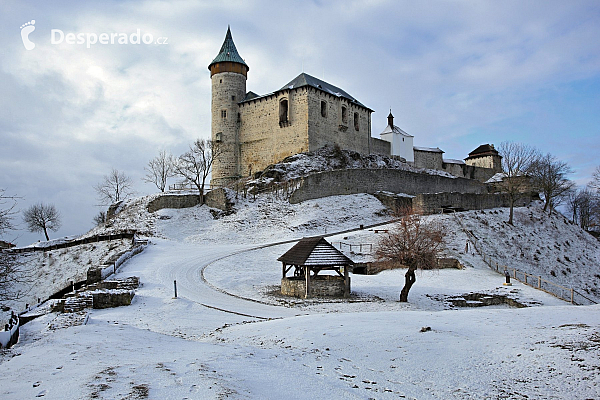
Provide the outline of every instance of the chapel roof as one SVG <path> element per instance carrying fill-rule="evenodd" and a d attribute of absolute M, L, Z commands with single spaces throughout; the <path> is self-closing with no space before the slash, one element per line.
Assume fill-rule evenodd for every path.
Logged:
<path fill-rule="evenodd" d="M 342 266 L 355 264 L 351 260 L 328 242 L 322 236 L 303 238 L 277 260 L 289 265 L 308 266 Z"/>
<path fill-rule="evenodd" d="M 387 125 L 385 129 L 380 133 L 380 135 L 392 133 L 400 134 L 401 136 L 408 137 L 413 137 L 415 136 L 411 135 L 404 131 L 400 128 L 398 126 L 394 125 L 390 127 L 390 125 Z"/>
<path fill-rule="evenodd" d="M 233 41 L 229 25 L 226 36 L 222 46 L 218 54 L 208 66 L 209 71 L 211 67 L 214 64 L 222 62 L 232 62 L 241 64 L 245 66 L 250 70 L 248 66 L 239 54 Z"/>

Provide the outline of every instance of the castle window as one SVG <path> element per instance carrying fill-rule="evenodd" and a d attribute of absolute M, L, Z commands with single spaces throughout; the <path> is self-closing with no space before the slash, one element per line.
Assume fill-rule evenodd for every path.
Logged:
<path fill-rule="evenodd" d="M 354 115 L 354 127 L 356 131 L 359 131 L 359 117 L 358 113 L 355 112 Z"/>
<path fill-rule="evenodd" d="M 347 108 L 344 106 L 342 106 L 342 113 L 341 111 L 342 117 L 342 122 L 343 124 L 347 124 L 348 117 L 347 116 Z"/>
<path fill-rule="evenodd" d="M 222 79 L 220 79 L 220 83 L 222 83 Z"/>
<path fill-rule="evenodd" d="M 288 122 L 288 103 L 287 99 L 284 99 L 280 101 L 279 108 L 279 119 L 280 125 Z"/>
<path fill-rule="evenodd" d="M 221 110 L 221 118 L 226 119 L 227 117 L 227 111 L 225 110 Z"/>
<path fill-rule="evenodd" d="M 327 102 L 325 101 L 321 101 L 321 116 L 325 118 L 327 117 Z"/>
<path fill-rule="evenodd" d="M 219 133 L 216 133 L 215 137 L 215 141 L 217 142 L 221 142 L 222 140 L 222 132 L 217 132 Z"/>
<path fill-rule="evenodd" d="M 232 95 L 231 98 L 232 101 L 235 101 L 236 98 L 235 95 Z"/>

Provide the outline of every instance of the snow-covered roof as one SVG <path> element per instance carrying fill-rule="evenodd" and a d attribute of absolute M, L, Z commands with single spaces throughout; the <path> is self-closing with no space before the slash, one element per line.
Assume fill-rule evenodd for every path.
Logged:
<path fill-rule="evenodd" d="M 411 135 L 404 131 L 400 128 L 398 126 L 394 125 L 393 126 L 387 125 L 386 128 L 379 134 L 381 135 L 393 133 L 398 134 L 405 137 L 413 137 L 415 136 Z"/>
<path fill-rule="evenodd" d="M 436 148 L 424 147 L 420 147 L 414 146 L 413 149 L 417 151 L 429 152 L 444 153 L 444 151 L 437 147 Z"/>
<path fill-rule="evenodd" d="M 328 242 L 322 236 L 302 238 L 296 245 L 295 245 L 277 260 L 289 265 L 314 266 L 336 266 L 353 265 L 352 261 Z"/>
<path fill-rule="evenodd" d="M 484 183 L 497 183 L 502 181 L 506 176 L 506 174 L 504 173 L 496 173 L 490 178 Z"/>
<path fill-rule="evenodd" d="M 443 163 L 452 164 L 459 164 L 463 165 L 466 163 L 462 160 L 452 159 L 443 159 Z"/>

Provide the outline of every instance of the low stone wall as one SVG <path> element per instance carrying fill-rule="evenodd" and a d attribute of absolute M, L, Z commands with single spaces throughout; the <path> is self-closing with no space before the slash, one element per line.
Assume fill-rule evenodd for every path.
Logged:
<path fill-rule="evenodd" d="M 177 209 L 194 207 L 200 203 L 200 199 L 198 194 L 170 194 L 163 194 L 149 202 L 147 207 L 148 212 L 152 213 L 165 208 Z M 229 198 L 225 189 L 220 188 L 209 191 L 205 196 L 204 199 L 207 206 L 225 211 L 229 211 L 233 205 Z"/>
<path fill-rule="evenodd" d="M 475 180 L 463 178 L 451 178 L 443 176 L 401 170 L 385 169 L 348 169 L 322 172 L 303 178 L 299 187 L 290 197 L 290 203 L 294 204 L 308 200 L 337 195 L 345 195 L 361 193 L 368 193 L 373 194 L 379 191 L 383 191 L 413 195 L 421 193 L 456 192 L 467 193 L 487 193 L 488 189 L 483 183 Z"/>
<path fill-rule="evenodd" d="M 149 202 L 147 208 L 148 212 L 152 213 L 165 208 L 170 208 L 177 209 L 194 207 L 200 203 L 200 199 L 198 194 L 163 194 Z"/>
<path fill-rule="evenodd" d="M 345 286 L 343 277 L 330 275 L 321 275 L 323 276 L 312 277 L 310 283 L 309 297 L 344 297 L 344 292 Z M 306 282 L 304 278 L 286 277 L 281 280 L 281 294 L 288 296 L 301 298 L 305 298 L 306 288 Z M 348 284 L 350 288 L 350 277 L 348 277 Z"/>
<path fill-rule="evenodd" d="M 437 213 L 444 209 L 477 210 L 502 207 L 508 207 L 510 204 L 510 200 L 507 194 L 503 193 L 454 193 L 426 193 L 416 195 L 413 200 L 413 207 L 420 210 L 425 214 Z M 532 194 L 520 198 L 514 206 L 524 206 L 530 203 L 532 199 Z"/>
<path fill-rule="evenodd" d="M 411 209 L 413 206 L 413 202 L 414 196 L 400 195 L 388 192 L 376 192 L 374 195 L 384 206 L 390 210 L 395 214 L 401 212 L 406 209 Z"/>

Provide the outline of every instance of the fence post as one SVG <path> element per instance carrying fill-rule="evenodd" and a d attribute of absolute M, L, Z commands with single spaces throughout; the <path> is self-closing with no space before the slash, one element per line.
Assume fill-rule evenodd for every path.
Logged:
<path fill-rule="evenodd" d="M 177 298 L 177 287 L 176 280 L 174 280 L 174 298 Z"/>
<path fill-rule="evenodd" d="M 569 289 L 571 290 L 571 304 L 574 304 L 574 292 L 573 288 Z"/>
<path fill-rule="evenodd" d="M 541 276 L 538 276 L 538 289 L 541 289 Z"/>

